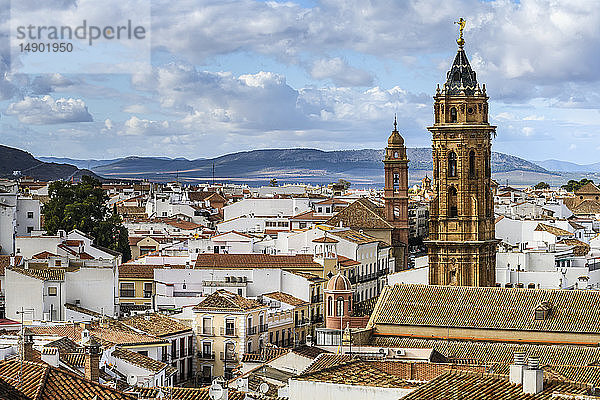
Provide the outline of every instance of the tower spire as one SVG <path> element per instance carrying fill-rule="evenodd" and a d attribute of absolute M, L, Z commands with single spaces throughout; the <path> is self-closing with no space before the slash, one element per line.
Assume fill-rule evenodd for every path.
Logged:
<path fill-rule="evenodd" d="M 397 132 L 397 117 L 395 112 L 394 117 L 394 132 Z"/>
<path fill-rule="evenodd" d="M 457 39 L 457 43 L 461 49 L 463 47 L 465 42 L 463 36 L 463 31 L 466 24 L 466 19 L 465 21 L 462 17 L 458 20 L 460 21 L 455 21 L 455 24 L 459 25 L 459 38 Z"/>

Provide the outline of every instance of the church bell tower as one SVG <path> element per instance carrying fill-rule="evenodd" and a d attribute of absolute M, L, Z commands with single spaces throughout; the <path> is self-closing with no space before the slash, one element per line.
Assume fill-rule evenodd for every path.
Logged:
<path fill-rule="evenodd" d="M 430 206 L 429 238 L 427 242 L 429 261 L 429 283 L 436 285 L 495 286 L 495 271 L 496 247 L 493 200 L 491 189 L 491 142 L 496 127 L 488 123 L 488 99 L 485 86 L 480 87 L 465 53 L 463 36 L 464 20 L 459 20 L 460 36 L 458 40 L 458 51 L 442 89 L 438 86 L 434 100 L 434 125 L 428 128 L 432 135 L 433 174 L 434 189 L 437 194 Z"/>
<path fill-rule="evenodd" d="M 408 242 L 409 234 L 408 211 L 408 162 L 404 140 L 397 130 L 397 122 L 395 117 L 394 124 L 394 129 L 388 139 L 388 144 L 385 150 L 384 163 L 385 178 L 384 199 L 385 204 L 384 209 L 384 216 L 388 223 L 393 226 L 391 238 L 396 265 L 397 270 L 408 268 Z"/>

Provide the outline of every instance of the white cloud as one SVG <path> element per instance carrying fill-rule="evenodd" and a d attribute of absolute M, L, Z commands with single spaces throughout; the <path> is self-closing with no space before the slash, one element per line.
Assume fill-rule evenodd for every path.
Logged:
<path fill-rule="evenodd" d="M 47 94 L 46 96 L 40 97 L 32 97 L 26 96 L 23 100 L 10 104 L 4 114 L 16 116 L 20 122 L 37 125 L 66 123 L 73 122 L 91 122 L 93 119 L 84 101 L 80 99 L 68 98 L 60 98 L 56 100 Z"/>
<path fill-rule="evenodd" d="M 333 58 L 316 60 L 312 65 L 310 72 L 311 76 L 315 79 L 321 80 L 326 79 L 331 79 L 334 84 L 338 86 L 369 86 L 373 84 L 373 76 L 366 71 L 352 67 L 344 60 L 338 57 Z"/>
<path fill-rule="evenodd" d="M 120 135 L 130 136 L 153 135 L 159 136 L 168 135 L 170 126 L 168 121 L 157 121 L 144 119 L 140 119 L 137 117 L 133 116 L 124 122 L 123 127 L 119 132 Z"/>

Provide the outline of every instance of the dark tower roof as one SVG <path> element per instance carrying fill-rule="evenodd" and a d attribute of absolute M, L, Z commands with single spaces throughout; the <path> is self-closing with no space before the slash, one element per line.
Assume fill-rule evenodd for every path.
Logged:
<path fill-rule="evenodd" d="M 447 72 L 447 80 L 445 84 L 445 93 L 451 95 L 474 95 L 477 90 L 477 86 L 476 73 L 472 70 L 463 47 L 463 45 L 459 44 L 459 48 L 452 65 L 450 71 Z"/>

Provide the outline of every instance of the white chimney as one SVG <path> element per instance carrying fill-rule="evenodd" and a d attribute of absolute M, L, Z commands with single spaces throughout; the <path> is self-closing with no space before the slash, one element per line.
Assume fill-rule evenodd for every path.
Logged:
<path fill-rule="evenodd" d="M 510 365 L 509 371 L 509 375 L 510 383 L 517 384 L 523 384 L 523 373 L 526 369 L 525 360 L 525 352 L 514 352 L 514 364 Z"/>
<path fill-rule="evenodd" d="M 523 393 L 534 394 L 540 393 L 543 389 L 543 371 L 539 367 L 539 357 L 530 356 L 528 359 L 528 368 L 523 371 Z"/>

